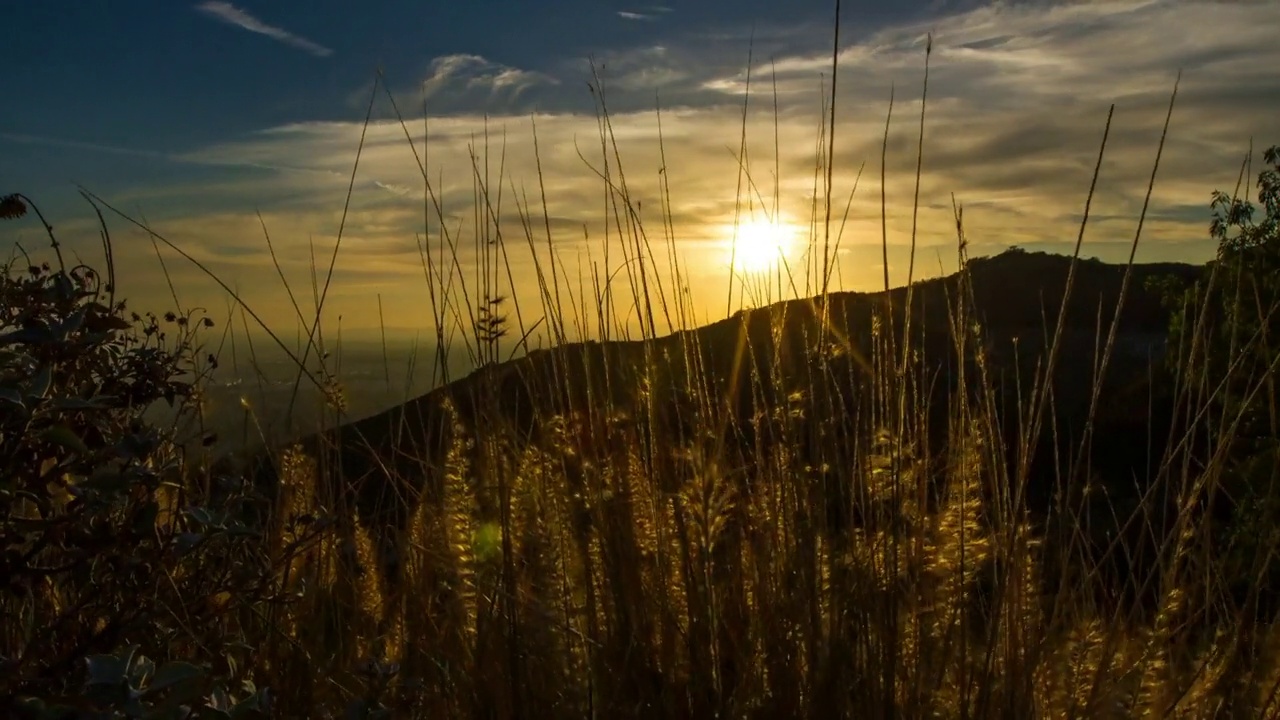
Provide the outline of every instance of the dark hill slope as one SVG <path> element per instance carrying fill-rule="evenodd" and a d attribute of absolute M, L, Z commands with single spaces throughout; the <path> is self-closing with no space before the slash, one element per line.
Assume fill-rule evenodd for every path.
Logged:
<path fill-rule="evenodd" d="M 471 436 L 517 446 L 546 439 L 549 417 L 575 417 L 573 445 L 587 452 L 608 452 L 610 442 L 641 443 L 654 463 L 672 463 L 670 448 L 697 444 L 717 453 L 727 469 L 746 468 L 784 446 L 796 465 L 829 468 L 816 485 L 828 524 L 845 524 L 857 442 L 879 423 L 872 388 L 877 363 L 872 319 L 884 306 L 884 293 L 850 293 L 829 296 L 827 346 L 837 350 L 819 362 L 821 304 L 813 300 L 791 301 L 740 313 L 723 321 L 649 341 L 570 344 L 486 368 L 388 411 L 302 441 L 308 452 L 334 457 L 342 488 L 355 489 L 361 513 L 374 528 L 394 528 L 404 523 L 408 506 L 439 488 L 444 455 L 456 428 Z M 1044 362 L 1071 266 L 1069 258 L 1038 253 L 1010 252 L 971 261 L 972 319 L 981 326 L 989 378 L 1001 406 L 1006 445 L 1016 445 L 1018 393 L 1013 380 L 1020 377 L 1024 393 Z M 1196 277 L 1200 268 L 1176 264 L 1135 265 L 1121 319 L 1119 340 L 1106 381 L 1094 450 L 1096 474 L 1127 486 L 1146 474 L 1149 427 L 1151 388 L 1147 380 L 1168 328 L 1168 313 L 1145 281 L 1156 276 Z M 1054 375 L 1055 420 L 1059 442 L 1065 446 L 1083 430 L 1100 338 L 1104 340 L 1120 293 L 1125 267 L 1081 260 L 1064 325 L 1064 350 Z M 948 399 L 963 381 L 969 393 L 977 390 L 973 347 L 961 375 L 950 322 L 961 286 L 959 274 L 914 285 L 911 331 L 929 389 L 931 450 L 938 451 L 946 437 Z M 1052 449 L 1046 431 L 1032 476 L 1029 503 L 1042 511 L 1053 491 Z M 805 418 L 804 422 L 770 423 L 768 417 L 787 407 Z M 671 464 L 657 470 L 663 481 L 675 482 L 681 473 Z M 889 291 L 899 320 L 907 290 Z M 261 457 L 256 468 L 265 481 L 275 474 Z"/>

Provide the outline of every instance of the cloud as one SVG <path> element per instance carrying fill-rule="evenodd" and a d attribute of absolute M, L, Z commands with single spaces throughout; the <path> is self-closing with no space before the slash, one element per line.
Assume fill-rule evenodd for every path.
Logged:
<path fill-rule="evenodd" d="M 163 152 L 123 147 L 76 140 L 56 138 L 19 133 L 0 132 L 0 139 L 15 143 L 30 145 L 38 145 L 66 149 L 70 149 L 154 159 L 167 160 L 171 157 Z"/>
<path fill-rule="evenodd" d="M 530 88 L 543 84 L 557 84 L 555 79 L 541 73 L 516 68 L 490 61 L 478 55 L 466 54 L 455 54 L 437 58 L 432 61 L 428 75 L 422 84 L 422 91 L 428 100 L 451 99 L 456 102 L 469 97 L 487 100 L 499 99 L 513 101 Z"/>
<path fill-rule="evenodd" d="M 402 185 L 391 183 L 386 183 L 375 180 L 374 185 L 379 188 L 395 195 L 402 197 L 408 196 L 412 192 L 412 188 Z"/>
<path fill-rule="evenodd" d="M 536 109 L 562 106 L 563 98 L 555 93 L 562 80 L 553 73 L 515 67 L 490 60 L 480 55 L 465 53 L 458 53 L 433 58 L 424 69 L 409 73 L 411 80 L 403 81 L 404 74 L 389 72 L 387 82 L 401 112 L 420 111 L 424 99 L 432 116 L 478 113 L 501 114 L 527 112 Z M 368 104 L 373 86 L 371 82 L 365 82 L 346 96 L 346 105 L 362 112 Z M 389 118 L 395 116 L 380 87 L 375 97 L 374 117 Z"/>
<path fill-rule="evenodd" d="M 669 7 L 660 5 L 653 5 L 627 10 L 620 10 L 615 13 L 624 20 L 637 21 L 654 21 L 659 19 L 664 15 L 671 13 L 673 9 Z"/>
<path fill-rule="evenodd" d="M 280 173 L 299 173 L 338 177 L 343 176 L 334 170 L 286 164 L 257 162 L 250 158 L 240 159 L 227 158 L 201 152 L 181 153 L 166 152 L 60 138 L 18 133 L 0 132 L 0 140 L 27 145 L 38 145 L 56 148 L 126 156 L 166 162 L 232 168 L 262 170 Z"/>
<path fill-rule="evenodd" d="M 334 53 L 331 49 L 277 27 L 269 25 L 231 4 L 220 0 L 207 0 L 196 5 L 196 10 L 228 24 L 234 25 L 250 32 L 257 33 L 302 50 L 318 57 L 328 57 Z"/>
<path fill-rule="evenodd" d="M 926 32 L 934 31 L 917 231 L 917 277 L 955 267 L 952 197 L 964 205 L 967 236 L 974 254 L 997 252 L 1010 245 L 1066 252 L 1075 240 L 1109 105 L 1117 105 L 1083 253 L 1122 261 L 1134 234 L 1175 75 L 1183 76 L 1138 259 L 1205 260 L 1213 249 L 1207 233 L 1209 192 L 1233 187 L 1251 137 L 1260 149 L 1280 141 L 1280 77 L 1265 68 L 1280 66 L 1271 28 L 1280 26 L 1280 4 L 1126 2 L 1098 4 L 989 6 L 859 36 L 841 51 L 834 166 L 836 231 L 843 225 L 837 269 L 844 288 L 873 290 L 881 280 L 880 152 L 891 87 L 895 97 L 886 173 L 890 266 L 894 282 L 904 281 L 910 243 Z M 547 225 L 571 293 L 592 286 L 591 272 L 606 266 L 624 282 L 623 242 L 596 169 L 606 168 L 619 183 L 619 164 L 658 262 L 658 279 L 670 293 L 669 250 L 681 259 L 701 316 L 723 313 L 728 253 L 722 226 L 731 225 L 737 208 L 760 219 L 775 204 L 809 234 L 824 76 L 830 78 L 823 41 L 782 29 L 763 40 L 779 52 L 757 52 L 745 125 L 749 176 L 739 191 L 738 149 L 742 132 L 745 48 L 671 37 L 655 45 L 604 54 L 616 148 L 602 144 L 581 64 L 544 72 L 516 69 L 470 54 L 437 58 L 426 73 L 430 118 L 406 117 L 411 142 L 397 121 L 378 120 L 368 128 L 338 265 L 346 269 L 345 322 L 376 324 L 375 307 L 358 305 L 358 294 L 370 287 L 405 300 L 385 319 L 391 326 L 413 325 L 425 304 L 419 241 L 439 255 L 444 231 L 457 242 L 461 263 L 474 263 L 477 238 L 502 233 L 523 307 L 540 308 L 533 266 L 548 259 Z M 158 229 L 173 230 L 257 293 L 274 283 L 253 208 L 266 207 L 273 240 L 292 273 L 307 273 L 311 244 L 333 247 L 362 126 L 347 122 L 309 122 L 280 126 L 180 154 L 183 160 L 254 171 L 251 180 L 193 187 L 191 199 L 175 199 L 167 216 L 152 213 Z M 423 198 L 427 188 L 413 150 L 427 159 L 427 176 L 444 218 Z M 488 177 L 491 207 L 477 202 L 477 185 Z M 804 257 L 791 259 L 803 285 Z M 857 181 L 847 220 L 840 216 Z M 151 246 L 136 244 L 144 262 Z"/>

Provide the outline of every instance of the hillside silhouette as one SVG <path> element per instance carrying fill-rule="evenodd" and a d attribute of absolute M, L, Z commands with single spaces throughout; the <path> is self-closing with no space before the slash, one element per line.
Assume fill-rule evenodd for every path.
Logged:
<path fill-rule="evenodd" d="M 902 322 L 908 289 L 877 293 L 841 292 L 822 298 L 794 300 L 740 312 L 725 320 L 651 340 L 570 343 L 490 366 L 378 414 L 303 438 L 298 444 L 337 481 L 329 501 L 354 500 L 361 518 L 392 559 L 398 535 L 419 501 L 439 501 L 449 452 L 462 441 L 469 450 L 470 479 L 482 486 L 497 463 L 511 463 L 525 447 L 575 448 L 562 454 L 563 468 L 585 483 L 595 454 L 619 453 L 638 443 L 641 455 L 673 489 L 692 472 L 695 458 L 747 483 L 754 466 L 784 452 L 797 469 L 815 478 L 829 532 L 856 521 L 857 439 L 886 431 L 870 398 L 876 363 L 897 369 L 904 331 L 911 333 L 913 393 L 922 395 L 929 409 L 928 448 L 916 448 L 922 456 L 936 461 L 944 452 L 949 414 L 960 391 L 977 402 L 985 385 L 994 390 L 1011 467 L 1018 463 L 1021 402 L 1044 369 L 1072 263 L 1069 257 L 1017 250 L 967 262 L 968 285 L 959 273 L 913 285 L 909 325 Z M 1134 264 L 1109 367 L 1103 380 L 1088 467 L 1090 477 L 1119 489 L 1109 501 L 1134 504 L 1168 433 L 1168 395 L 1160 381 L 1170 314 L 1147 280 L 1169 276 L 1190 281 L 1203 270 L 1190 264 Z M 1026 487 L 1026 507 L 1042 519 L 1063 481 L 1055 453 L 1068 458 L 1085 430 L 1097 363 L 1118 303 L 1126 267 L 1080 259 L 1062 326 L 1062 352 L 1053 377 L 1051 411 L 1035 444 Z M 983 346 L 958 350 L 955 313 L 963 287 L 971 287 L 966 322 L 976 325 Z M 887 304 L 893 308 L 893 356 L 889 358 L 876 325 Z M 273 459 L 261 453 L 251 460 L 254 476 L 269 486 L 277 480 Z"/>

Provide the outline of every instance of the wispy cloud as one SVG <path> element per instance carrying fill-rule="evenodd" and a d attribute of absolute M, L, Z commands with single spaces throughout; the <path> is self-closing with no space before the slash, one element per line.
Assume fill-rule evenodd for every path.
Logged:
<path fill-rule="evenodd" d="M 623 19 L 633 21 L 654 21 L 660 19 L 661 16 L 673 12 L 672 8 L 665 6 L 655 5 L 642 8 L 627 10 L 620 10 L 616 12 L 617 16 Z"/>
<path fill-rule="evenodd" d="M 953 191 L 965 208 L 966 232 L 975 255 L 1014 245 L 1066 251 L 1075 237 L 1109 104 L 1117 108 L 1083 252 L 1112 260 L 1127 258 L 1176 72 L 1185 70 L 1139 253 L 1140 259 L 1207 260 L 1214 248 L 1206 232 L 1209 192 L 1232 187 L 1251 136 L 1261 148 L 1280 141 L 1280 76 L 1265 69 L 1280 64 L 1272 29 L 1280 23 L 1280 5 L 1191 2 L 1122 2 L 1097 5 L 1004 5 L 960 12 L 926 25 L 899 26 L 858 39 L 841 51 L 834 176 L 838 207 L 843 208 L 862 162 L 868 162 L 844 225 L 837 282 L 850 289 L 874 288 L 881 275 L 879 158 L 891 83 L 896 89 L 887 171 L 889 257 L 893 282 L 903 281 L 910 238 L 925 32 L 935 30 L 921 180 L 917 267 L 935 271 L 935 251 L 954 269 Z M 662 227 L 669 227 L 695 299 L 722 298 L 727 281 L 724 224 L 733 222 L 746 47 L 668 38 L 662 44 L 609 55 L 612 130 L 618 138 L 618 156 L 600 157 L 599 120 L 579 99 L 551 107 L 545 94 L 536 95 L 539 154 L 534 156 L 530 115 L 504 99 L 534 87 L 571 98 L 586 91 L 567 68 L 555 78 L 468 55 L 438 57 L 425 75 L 431 102 L 428 154 L 414 135 L 451 233 L 473 234 L 475 177 L 480 134 L 490 129 L 492 189 L 504 195 L 494 209 L 513 248 L 523 243 L 525 227 L 544 228 L 543 219 L 507 221 L 521 213 L 545 214 L 568 276 L 598 260 L 607 214 L 600 211 L 600 179 L 583 163 L 626 169 L 627 187 L 662 258 Z M 440 243 L 434 208 L 424 220 L 420 199 L 425 180 L 398 121 L 375 121 L 368 129 L 339 265 L 349 270 L 348 322 L 378 322 L 357 291 L 377 282 L 380 293 L 404 297 L 404 316 L 386 318 L 391 325 L 413 324 L 422 275 L 415 237 Z M 290 196 L 265 215 L 278 253 L 300 273 L 309 267 L 311 236 L 333 242 L 362 128 L 360 123 L 318 122 L 286 125 L 184 154 L 185 159 L 263 167 L 313 168 L 324 173 L 260 173 Z M 806 227 L 812 195 L 823 74 L 830 68 L 817 40 L 753 69 L 746 133 L 752 197 L 771 207 L 775 182 L 784 214 Z M 265 197 L 262 185 L 228 184 L 197 199 L 157 227 L 206 250 L 242 286 L 269 287 L 272 273 L 253 208 Z M 531 257 L 513 249 L 514 296 L 538 307 Z M 244 212 L 219 214 L 204 209 L 212 201 Z M 653 107 L 654 89 L 661 89 L 661 134 Z M 421 118 L 405 118 L 410 129 L 422 127 Z M 1177 34 L 1187 26 L 1202 28 L 1193 35 Z"/>
<path fill-rule="evenodd" d="M 218 0 L 207 0 L 195 6 L 197 10 L 216 19 L 254 33 L 260 34 L 320 57 L 326 57 L 334 54 L 331 49 L 275 26 L 269 25 L 232 4 Z"/>
<path fill-rule="evenodd" d="M 21 144 L 126 156 L 159 161 L 165 163 L 176 163 L 217 167 L 251 169 L 290 174 L 307 174 L 331 177 L 345 177 L 342 173 L 330 169 L 310 167 L 303 164 L 264 163 L 247 158 L 220 157 L 214 154 L 198 152 L 182 153 L 166 152 L 61 138 L 18 133 L 0 132 L 0 140 Z"/>
<path fill-rule="evenodd" d="M 1118 104 L 1103 178 L 1108 216 L 1128 219 L 1138 209 L 1176 70 L 1186 71 L 1155 195 L 1162 208 L 1202 205 L 1209 190 L 1230 181 L 1251 135 L 1280 142 L 1280 79 L 1264 70 L 1280 57 L 1265 29 L 1280 18 L 1280 6 L 1128 2 L 1093 6 L 1016 6 L 978 9 L 921 25 L 900 26 L 860 39 L 842 50 L 836 181 L 848 189 L 862 161 L 877 161 L 891 82 L 898 87 L 890 149 L 890 193 L 912 197 L 915 135 L 911 113 L 918 113 L 926 31 L 935 29 L 922 193 L 925 235 L 940 245 L 951 242 L 950 192 L 971 206 L 972 228 L 993 245 L 1032 244 L 1070 235 L 1109 103 Z M 636 110 L 617 110 L 612 122 L 628 166 L 641 173 L 660 165 L 652 89 L 662 86 L 663 130 L 675 210 L 694 223 L 681 236 L 694 237 L 732 205 L 733 183 L 723 187 L 724 177 L 736 177 L 736 148 L 745 75 L 725 72 L 737 51 L 673 41 L 609 58 L 610 86 L 637 96 Z M 772 185 L 772 156 L 778 151 L 783 200 L 801 206 L 809 201 L 821 77 L 831 58 L 796 52 L 756 68 L 748 125 L 749 157 L 764 164 L 756 181 Z M 485 122 L 480 112 L 447 112 L 457 93 L 552 82 L 546 76 L 501 66 L 478 56 L 454 55 L 435 59 L 426 84 L 433 108 L 431 164 L 458 176 L 462 193 L 470 182 L 467 145 Z M 537 121 L 544 172 L 557 186 L 550 213 L 589 223 L 594 178 L 577 155 L 597 129 L 596 118 L 565 105 Z M 304 157 L 319 167 L 344 168 L 358 138 L 357 128 L 339 123 L 299 127 L 208 150 L 212 154 L 291 166 Z M 421 181 L 397 123 L 372 128 L 364 159 L 384 183 L 413 187 Z M 487 115 L 491 132 L 510 131 L 506 172 L 518 184 L 530 180 L 529 121 L 518 112 Z M 864 176 L 850 227 L 878 223 L 877 188 Z M 1202 239 L 1202 221 L 1165 225 L 1166 238 Z M 1174 27 L 1190 22 L 1206 28 L 1183 44 L 1163 42 Z M 775 148 L 772 94 L 775 70 L 780 129 Z M 1117 219 L 1098 233 L 1122 237 L 1124 221 Z M 671 101 L 672 90 L 684 89 L 680 104 Z"/>
<path fill-rule="evenodd" d="M 375 179 L 373 185 L 378 188 L 398 196 L 403 197 L 407 196 L 412 192 L 412 188 L 405 185 L 390 183 L 386 183 Z"/>
<path fill-rule="evenodd" d="M 523 70 L 493 62 L 476 55 L 458 54 L 438 58 L 432 62 L 431 72 L 424 84 L 429 96 L 450 86 L 489 89 L 495 92 L 509 90 L 516 94 L 533 85 L 545 82 L 556 82 L 551 78 L 536 72 Z"/>
<path fill-rule="evenodd" d="M 168 160 L 173 159 L 165 153 L 156 151 L 123 147 L 68 139 L 47 137 L 21 133 L 0 132 L 0 140 L 27 145 L 38 145 L 57 148 L 78 150 L 161 160 Z"/>
<path fill-rule="evenodd" d="M 555 86 L 560 82 L 551 75 L 501 64 L 473 54 L 454 54 L 433 59 L 419 90 L 435 107 L 452 111 L 482 108 L 506 111 L 526 93 L 537 86 Z"/>

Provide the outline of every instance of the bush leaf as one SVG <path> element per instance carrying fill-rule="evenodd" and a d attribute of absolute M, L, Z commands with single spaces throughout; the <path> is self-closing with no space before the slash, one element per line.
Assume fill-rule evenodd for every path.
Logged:
<path fill-rule="evenodd" d="M 48 441 L 81 454 L 86 454 L 90 451 L 87 446 L 79 436 L 65 424 L 58 424 L 48 428 L 41 433 L 41 438 Z"/>
<path fill-rule="evenodd" d="M 92 655 L 85 658 L 88 674 L 87 684 L 91 686 L 96 685 L 106 685 L 113 686 L 123 684 L 127 678 L 129 666 L 135 649 L 130 648 L 116 655 Z"/>
<path fill-rule="evenodd" d="M 166 689 L 178 683 L 202 677 L 205 673 L 204 669 L 191 663 L 179 661 L 175 661 L 164 664 L 157 669 L 147 688 L 147 694 L 155 693 Z"/>

